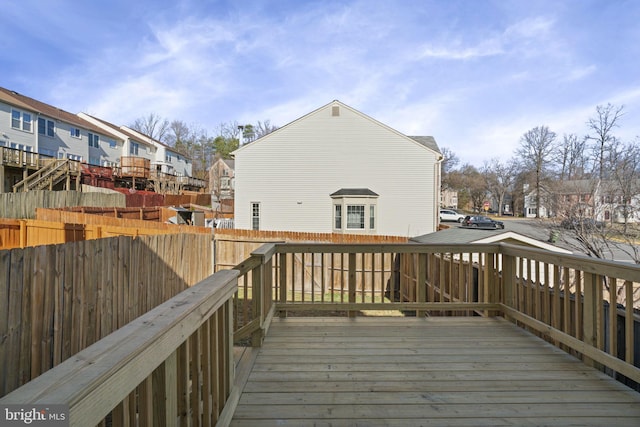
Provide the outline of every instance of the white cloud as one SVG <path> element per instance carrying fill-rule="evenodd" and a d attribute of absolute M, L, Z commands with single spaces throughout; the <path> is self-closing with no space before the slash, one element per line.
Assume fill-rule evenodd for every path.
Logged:
<path fill-rule="evenodd" d="M 489 39 L 477 45 L 468 47 L 463 46 L 461 42 L 456 42 L 446 46 L 435 46 L 431 44 L 425 46 L 419 54 L 419 58 L 432 58 L 443 59 L 464 60 L 483 57 L 501 55 L 504 51 L 499 40 L 493 39 Z"/>

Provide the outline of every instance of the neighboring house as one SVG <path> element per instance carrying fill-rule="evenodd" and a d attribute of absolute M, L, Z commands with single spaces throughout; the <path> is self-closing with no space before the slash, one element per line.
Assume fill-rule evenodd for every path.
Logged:
<path fill-rule="evenodd" d="M 441 192 L 440 206 L 444 208 L 448 208 L 457 209 L 458 207 L 458 191 L 449 189 L 443 189 Z"/>
<path fill-rule="evenodd" d="M 188 157 L 165 144 L 139 132 L 126 126 L 117 126 L 103 120 L 84 113 L 79 113 L 79 116 L 92 123 L 118 136 L 123 142 L 120 153 L 121 157 L 138 157 L 148 159 L 153 171 L 178 176 L 191 176 L 192 170 L 192 161 Z M 117 162 L 120 163 L 120 157 Z"/>
<path fill-rule="evenodd" d="M 591 217 L 598 221 L 603 221 L 623 223 L 626 216 L 626 222 L 640 222 L 640 180 L 631 180 L 622 184 L 609 180 L 600 181 L 595 179 L 593 180 L 579 180 L 563 181 L 558 183 L 556 191 L 560 213 L 565 216 Z"/>
<path fill-rule="evenodd" d="M 592 218 L 598 221 L 616 222 L 620 223 L 625 222 L 625 216 L 628 223 L 640 222 L 640 180 L 633 180 L 624 183 L 625 188 L 621 188 L 621 184 L 608 180 L 600 181 L 596 179 L 592 180 L 570 180 L 555 182 L 553 190 L 544 189 L 543 195 L 541 199 L 540 216 L 544 217 L 553 215 L 561 217 L 585 217 Z M 524 205 L 526 217 L 535 217 L 536 208 L 535 195 L 535 190 L 529 192 L 525 191 Z"/>
<path fill-rule="evenodd" d="M 229 159 L 218 158 L 209 169 L 209 187 L 212 194 L 213 200 L 217 201 L 234 198 L 234 180 L 235 160 Z"/>
<path fill-rule="evenodd" d="M 138 157 L 146 159 L 150 162 L 155 159 L 155 153 L 157 150 L 154 145 L 141 135 L 134 132 L 124 126 L 117 126 L 106 121 L 84 113 L 79 113 L 79 117 L 84 119 L 99 127 L 105 131 L 114 134 L 123 143 L 116 147 L 118 150 L 116 163 L 120 166 L 121 157 Z"/>
<path fill-rule="evenodd" d="M 110 148 L 115 139 L 113 134 L 76 115 L 9 90 L 0 87 L 0 146 L 38 153 L 49 157 L 61 159 L 69 159 L 95 165 L 102 165 L 114 162 L 116 158 Z"/>
<path fill-rule="evenodd" d="M 162 143 L 125 126 L 117 126 L 96 117 L 83 113 L 73 114 L 53 106 L 0 87 L 0 147 L 7 147 L 21 152 L 37 153 L 41 156 L 60 159 L 69 159 L 90 165 L 125 168 L 129 165 L 121 165 L 123 157 L 133 159 L 131 163 L 137 167 L 137 159 L 148 159 L 143 161 L 151 171 L 181 177 L 192 177 L 192 163 L 191 159 Z M 0 164 L 0 191 L 5 191 L 18 181 L 26 177 L 27 171 L 16 168 L 6 168 Z M 184 181 L 186 185 L 204 186 L 204 182 Z"/>
<path fill-rule="evenodd" d="M 525 183 L 524 194 L 524 211 L 523 213 L 526 218 L 536 218 L 536 212 L 538 212 L 540 218 L 547 217 L 553 215 L 553 204 L 554 196 L 550 191 L 543 187 L 541 187 L 540 206 L 537 206 L 537 198 L 536 196 L 537 192 L 535 188 L 533 190 L 529 190 L 529 186 Z"/>
<path fill-rule="evenodd" d="M 414 236 L 436 231 L 438 223 L 442 155 L 434 139 L 428 136 L 409 137 L 338 101 L 334 101 L 251 143 L 246 144 L 235 151 L 235 218 L 236 228 L 331 233 L 357 233 L 387 235 Z"/>
<path fill-rule="evenodd" d="M 178 176 L 191 176 L 192 170 L 192 161 L 188 157 L 165 144 L 126 126 L 120 126 L 124 131 L 136 136 L 138 140 L 144 141 L 152 147 L 151 152 L 152 156 L 151 165 L 155 171 Z"/>

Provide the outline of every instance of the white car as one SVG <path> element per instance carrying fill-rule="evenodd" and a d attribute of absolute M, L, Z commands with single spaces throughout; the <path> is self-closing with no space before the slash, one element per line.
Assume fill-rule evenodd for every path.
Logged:
<path fill-rule="evenodd" d="M 441 209 L 439 214 L 440 220 L 441 222 L 448 221 L 452 221 L 461 223 L 464 220 L 465 216 L 453 210 L 443 209 Z"/>

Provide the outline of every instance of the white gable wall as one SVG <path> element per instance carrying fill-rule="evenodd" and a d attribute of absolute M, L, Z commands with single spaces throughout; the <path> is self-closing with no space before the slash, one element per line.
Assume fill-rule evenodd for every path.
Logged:
<path fill-rule="evenodd" d="M 251 228 L 251 202 L 260 202 L 260 229 L 333 233 L 333 201 L 329 195 L 342 188 L 367 188 L 379 194 L 377 205 L 376 234 L 387 235 L 415 236 L 435 231 L 437 224 L 439 173 L 438 154 L 420 144 L 339 103 L 341 116 L 332 117 L 332 103 L 235 152 L 236 164 L 235 219 L 237 228 Z"/>

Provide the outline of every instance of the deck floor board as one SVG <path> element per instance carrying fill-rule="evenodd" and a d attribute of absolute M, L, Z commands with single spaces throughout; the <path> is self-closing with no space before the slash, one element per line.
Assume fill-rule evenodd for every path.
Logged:
<path fill-rule="evenodd" d="M 287 426 L 313 426 L 490 425 L 640 425 L 640 394 L 531 334 L 502 319 L 494 318 L 358 318 L 353 319 L 341 318 L 296 318 L 274 319 L 246 383 L 232 421 L 232 426 L 282 425 Z"/>

